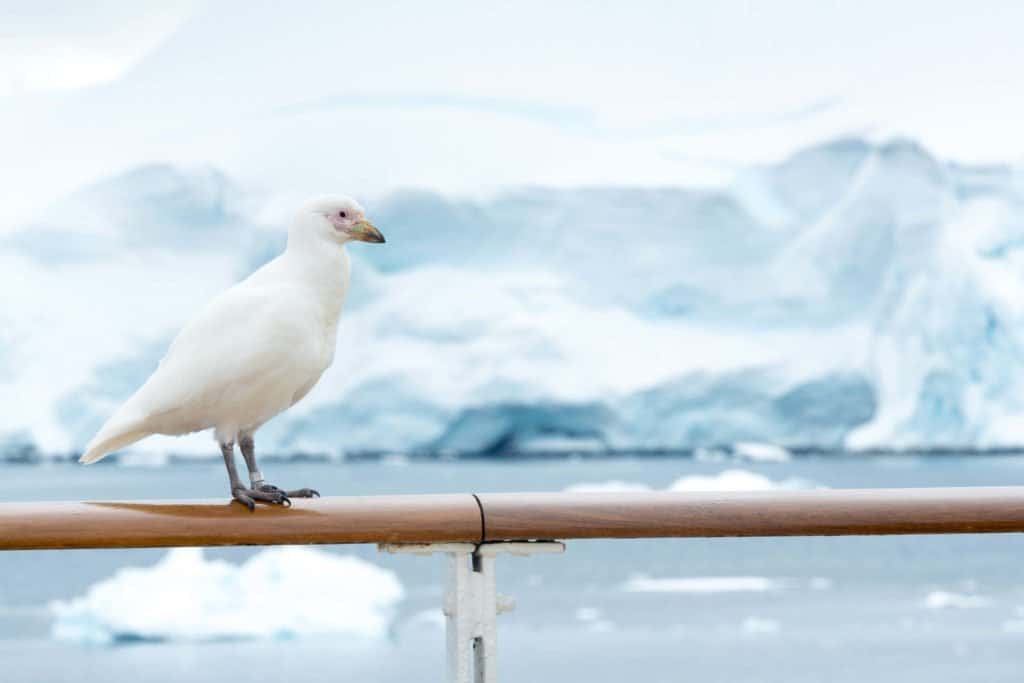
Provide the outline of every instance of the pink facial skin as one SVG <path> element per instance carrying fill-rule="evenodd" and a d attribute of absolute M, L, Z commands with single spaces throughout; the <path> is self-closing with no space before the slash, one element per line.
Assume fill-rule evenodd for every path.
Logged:
<path fill-rule="evenodd" d="M 336 230 L 343 233 L 348 234 L 351 226 L 356 218 L 355 216 L 351 215 L 347 212 L 345 217 L 343 217 L 337 212 L 333 212 L 327 215 L 327 217 Z"/>
<path fill-rule="evenodd" d="M 330 213 L 324 214 L 338 233 L 345 235 L 350 239 L 356 241 L 375 243 L 385 243 L 385 239 L 378 229 L 365 219 L 363 212 L 359 208 L 353 209 L 339 209 Z"/>

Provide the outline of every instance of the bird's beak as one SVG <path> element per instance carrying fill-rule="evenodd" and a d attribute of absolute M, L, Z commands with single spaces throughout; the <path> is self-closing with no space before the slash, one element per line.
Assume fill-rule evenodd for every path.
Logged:
<path fill-rule="evenodd" d="M 367 220 L 363 219 L 355 223 L 350 232 L 352 239 L 359 241 L 374 243 L 384 243 L 386 240 L 379 230 L 371 223 Z"/>

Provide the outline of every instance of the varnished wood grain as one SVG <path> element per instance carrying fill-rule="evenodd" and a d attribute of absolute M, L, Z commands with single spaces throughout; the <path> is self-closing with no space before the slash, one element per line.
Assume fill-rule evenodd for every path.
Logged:
<path fill-rule="evenodd" d="M 485 515 L 485 540 L 596 538 L 851 535 L 1024 532 L 1024 487 L 966 487 L 960 488 L 829 490 L 753 492 L 672 492 L 545 494 L 479 494 Z"/>
<path fill-rule="evenodd" d="M 830 535 L 973 533 L 1024 532 L 1024 487 L 835 490 L 755 492 L 527 493 L 478 494 L 480 506 L 472 494 L 351 497 L 296 500 L 293 509 L 261 505 L 252 513 L 240 505 L 223 501 L 71 502 L 0 504 L 0 550 L 35 549 L 299 544 L 469 542 L 538 539 Z"/>
<path fill-rule="evenodd" d="M 480 542 L 482 530 L 479 508 L 471 495 L 421 495 L 413 496 L 341 497 L 314 499 L 295 499 L 291 508 L 259 504 L 253 513 L 240 504 L 224 501 L 54 502 L 0 504 L 0 549 L 118 548 L 137 547 L 354 543 L 417 543 L 433 541 Z"/>

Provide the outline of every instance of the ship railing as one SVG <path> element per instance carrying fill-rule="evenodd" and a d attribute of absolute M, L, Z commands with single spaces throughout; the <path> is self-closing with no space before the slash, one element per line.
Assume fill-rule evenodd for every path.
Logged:
<path fill-rule="evenodd" d="M 513 601 L 497 593 L 494 569 L 498 556 L 564 552 L 566 541 L 577 539 L 679 538 L 1006 533 L 1024 532 L 1024 487 L 957 487 L 898 489 L 842 489 L 752 492 L 498 493 L 341 497 L 294 501 L 293 507 L 259 506 L 252 513 L 242 505 L 222 501 L 46 502 L 0 504 L 0 550 L 20 550 L 375 543 L 381 551 L 421 554 L 445 553 L 448 567 L 443 609 L 446 617 L 447 673 L 450 683 L 496 682 L 497 615 L 512 608 Z"/>

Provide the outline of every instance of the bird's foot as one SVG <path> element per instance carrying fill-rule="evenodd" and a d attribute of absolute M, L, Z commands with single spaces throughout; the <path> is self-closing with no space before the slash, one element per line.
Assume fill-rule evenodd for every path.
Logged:
<path fill-rule="evenodd" d="M 237 487 L 232 490 L 233 499 L 238 501 L 247 506 L 251 512 L 254 510 L 256 501 L 283 505 L 287 507 L 291 507 L 290 494 L 274 486 L 265 484 L 262 484 L 253 488 Z"/>
<path fill-rule="evenodd" d="M 238 487 L 232 491 L 233 498 L 247 506 L 250 510 L 254 510 L 256 501 L 283 505 L 287 507 L 291 506 L 291 498 L 309 498 L 320 497 L 319 491 L 309 488 L 303 488 L 289 491 L 285 491 L 271 484 L 262 483 L 252 488 Z"/>

